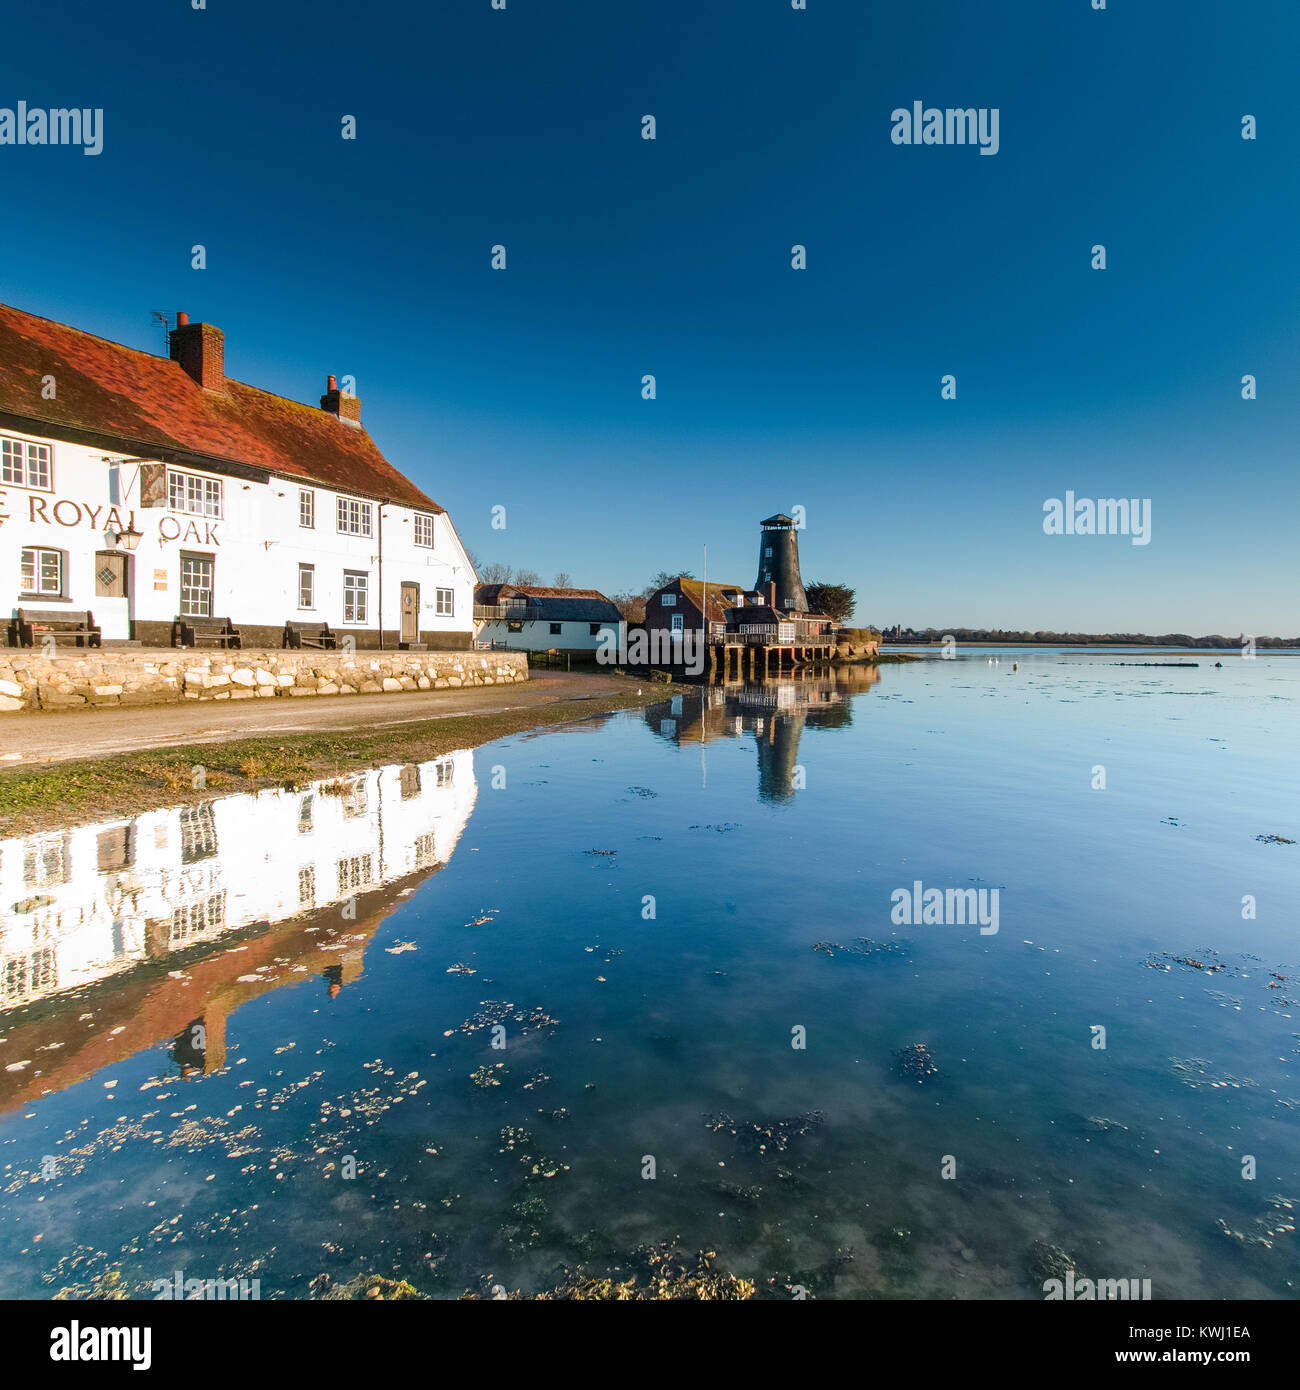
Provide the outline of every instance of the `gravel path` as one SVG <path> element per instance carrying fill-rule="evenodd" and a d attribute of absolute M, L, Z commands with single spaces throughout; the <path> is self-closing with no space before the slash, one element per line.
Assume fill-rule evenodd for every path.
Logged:
<path fill-rule="evenodd" d="M 494 688 L 266 701 L 213 702 L 7 714 L 0 717 L 0 766 L 36 766 L 73 759 L 97 758 L 185 744 L 212 743 L 270 733 L 293 734 L 352 728 L 374 729 L 435 718 L 499 713 L 568 700 L 598 697 L 626 689 L 626 679 L 604 674 L 536 671 L 525 684 Z"/>

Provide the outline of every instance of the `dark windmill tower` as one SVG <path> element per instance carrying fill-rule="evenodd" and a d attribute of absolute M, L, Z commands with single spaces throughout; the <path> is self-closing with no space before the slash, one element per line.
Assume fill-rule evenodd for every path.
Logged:
<path fill-rule="evenodd" d="M 787 515 L 777 514 L 762 521 L 758 575 L 755 589 L 766 596 L 770 585 L 775 585 L 776 607 L 780 613 L 805 613 L 809 611 L 809 604 L 801 579 L 795 521 Z"/>

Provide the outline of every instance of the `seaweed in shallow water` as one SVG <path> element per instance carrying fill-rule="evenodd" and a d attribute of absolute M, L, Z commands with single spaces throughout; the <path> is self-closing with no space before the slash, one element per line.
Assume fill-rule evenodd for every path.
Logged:
<path fill-rule="evenodd" d="M 795 1138 L 803 1137 L 818 1128 L 824 1120 L 824 1112 L 817 1110 L 802 1115 L 765 1122 L 739 1122 L 725 1112 L 705 1115 L 704 1120 L 707 1127 L 716 1133 L 729 1133 L 735 1137 L 742 1148 L 759 1152 L 784 1152 Z"/>
<path fill-rule="evenodd" d="M 925 1044 L 913 1043 L 895 1052 L 894 1057 L 897 1070 L 901 1077 L 922 1084 L 928 1077 L 938 1074 L 939 1069 L 933 1055 Z"/>

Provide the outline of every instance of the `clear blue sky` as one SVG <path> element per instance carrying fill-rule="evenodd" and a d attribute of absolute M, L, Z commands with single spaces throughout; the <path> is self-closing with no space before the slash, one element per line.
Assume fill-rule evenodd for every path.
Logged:
<path fill-rule="evenodd" d="M 162 346 L 149 311 L 183 309 L 224 329 L 231 376 L 314 402 L 328 372 L 355 374 L 365 422 L 386 454 L 449 510 L 475 553 L 614 592 L 681 567 L 748 584 L 756 569 L 758 519 L 803 504 L 803 577 L 854 585 L 862 621 L 1092 630 L 1297 633 L 1300 196 L 1300 5 L 1288 0 L 1113 0 L 1099 13 L 1085 0 L 807 0 L 583 0 L 435 0 L 389 4 L 160 0 L 11 6 L 0 65 L 0 105 L 104 107 L 105 152 L 1 147 L 0 299 L 139 347 Z M 1001 151 L 892 145 L 890 111 L 913 103 L 1000 108 Z M 1152 499 L 1152 542 L 1043 535 L 1041 505 L 1065 493 Z M 790 269 L 792 244 L 808 246 L 808 271 Z M 1259 377 L 1258 401 L 1239 398 L 1246 372 Z M 957 401 L 939 399 L 942 374 L 957 376 Z M 1239 138 L 1244 113 L 1258 117 L 1259 139 Z M 496 242 L 509 249 L 505 273 L 488 266 Z M 657 376 L 658 400 L 641 400 L 642 374 Z M 508 530 L 490 530 L 492 505 L 507 507 Z M 640 139 L 643 114 L 657 116 L 658 140 Z M 1109 269 L 1089 268 L 1096 242 L 1107 245 Z M 359 121 L 354 143 L 339 138 L 343 114 Z M 189 268 L 194 243 L 207 247 L 208 269 Z"/>

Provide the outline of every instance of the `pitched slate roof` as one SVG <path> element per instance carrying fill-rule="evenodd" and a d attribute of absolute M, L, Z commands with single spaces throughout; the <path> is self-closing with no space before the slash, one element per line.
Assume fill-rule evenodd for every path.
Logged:
<path fill-rule="evenodd" d="M 479 604 L 495 604 L 505 602 L 512 594 L 530 599 L 530 616 L 540 620 L 557 621 L 618 622 L 621 617 L 619 610 L 605 595 L 593 589 L 573 589 L 503 584 L 478 585 L 475 594 L 475 602 Z"/>
<path fill-rule="evenodd" d="M 734 602 L 722 596 L 721 590 L 733 591 L 741 594 L 745 593 L 745 586 L 718 582 L 712 580 L 708 581 L 708 616 L 710 621 L 724 621 L 727 611 L 735 607 Z M 681 577 L 676 582 L 681 591 L 693 604 L 698 611 L 703 608 L 705 586 L 703 581 Z"/>
<path fill-rule="evenodd" d="M 791 620 L 791 615 L 781 614 L 765 602 L 761 604 L 748 604 L 741 608 L 731 608 L 727 618 L 729 628 L 736 628 L 743 624 L 758 625 L 774 625 Z"/>
<path fill-rule="evenodd" d="M 344 422 L 329 412 L 226 378 L 224 395 L 203 390 L 178 363 L 0 304 L 0 413 L 120 442 L 133 453 L 166 452 L 171 456 L 227 461 L 319 483 L 332 489 L 439 513 L 444 511 L 386 460 L 364 429 Z M 42 378 L 55 378 L 56 399 L 42 400 Z"/>

